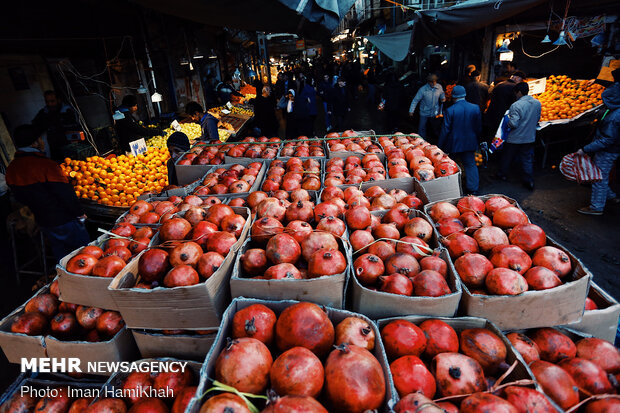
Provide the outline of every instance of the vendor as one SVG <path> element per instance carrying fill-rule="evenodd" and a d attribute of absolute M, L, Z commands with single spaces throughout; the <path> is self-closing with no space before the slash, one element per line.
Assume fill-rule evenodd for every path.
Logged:
<path fill-rule="evenodd" d="M 242 98 L 244 97 L 244 95 L 235 90 L 234 86 L 232 84 L 232 79 L 229 75 L 224 82 L 220 82 L 216 87 L 216 90 L 218 94 L 221 104 L 225 104 L 231 101 L 231 96 L 236 96 Z"/>
<path fill-rule="evenodd" d="M 202 131 L 201 141 L 209 142 L 210 141 L 219 141 L 218 127 L 219 119 L 209 112 L 205 112 L 200 104 L 194 101 L 187 103 L 185 110 L 186 113 L 193 122 L 200 124 Z"/>
<path fill-rule="evenodd" d="M 121 148 L 124 152 L 131 152 L 130 143 L 131 142 L 141 138 L 156 136 L 162 134 L 161 130 L 154 128 L 148 128 L 140 125 L 133 115 L 138 110 L 137 99 L 134 95 L 127 95 L 123 98 L 121 106 L 118 107 L 118 112 L 125 116 L 121 119 L 116 120 L 115 127 Z"/>
<path fill-rule="evenodd" d="M 31 123 L 37 133 L 41 134 L 47 146 L 47 153 L 53 160 L 60 161 L 63 159 L 63 146 L 69 144 L 66 135 L 68 132 L 81 130 L 75 112 L 71 106 L 64 104 L 54 91 L 50 90 L 44 92 L 45 105 L 37 114 Z"/>
<path fill-rule="evenodd" d="M 176 173 L 175 166 L 174 166 L 179 157 L 184 153 L 190 150 L 190 144 L 188 136 L 181 132 L 174 132 L 169 137 L 167 141 L 167 146 L 170 154 L 170 158 L 167 163 L 168 177 L 169 185 L 173 185 L 178 186 L 178 179 Z"/>

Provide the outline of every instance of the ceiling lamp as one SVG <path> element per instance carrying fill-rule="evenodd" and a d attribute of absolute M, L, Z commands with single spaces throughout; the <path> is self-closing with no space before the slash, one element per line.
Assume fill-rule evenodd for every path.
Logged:
<path fill-rule="evenodd" d="M 553 44 L 557 46 L 566 45 L 567 45 L 567 43 L 565 39 L 565 32 L 563 31 L 561 31 L 559 36 L 558 38 Z"/>

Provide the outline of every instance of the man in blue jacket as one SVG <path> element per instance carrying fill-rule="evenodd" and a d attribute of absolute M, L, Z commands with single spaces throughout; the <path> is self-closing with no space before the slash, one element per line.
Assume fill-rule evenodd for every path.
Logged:
<path fill-rule="evenodd" d="M 464 86 L 458 85 L 454 87 L 452 94 L 455 103 L 447 109 L 444 114 L 444 119 L 438 143 L 438 146 L 445 152 L 449 153 L 451 157 L 460 159 L 464 167 L 466 190 L 468 194 L 477 194 L 479 187 L 479 175 L 475 160 L 475 152 L 478 146 L 478 139 L 481 133 L 482 127 L 481 114 L 479 106 L 465 101 L 466 93 Z"/>
<path fill-rule="evenodd" d="M 185 111 L 192 121 L 201 125 L 202 133 L 200 140 L 206 142 L 219 142 L 218 126 L 219 120 L 209 112 L 205 112 L 199 103 L 193 101 L 186 104 Z"/>
<path fill-rule="evenodd" d="M 594 163 L 601 169 L 603 180 L 592 183 L 592 190 L 590 206 L 579 209 L 577 212 L 588 215 L 602 215 L 606 202 L 618 204 L 620 200 L 609 186 L 609 175 L 615 161 L 620 155 L 620 69 L 616 69 L 612 73 L 615 83 L 604 91 L 602 95 L 602 99 L 606 107 L 606 109 L 597 129 L 593 141 L 577 152 L 582 154 L 585 152 L 594 155 Z"/>

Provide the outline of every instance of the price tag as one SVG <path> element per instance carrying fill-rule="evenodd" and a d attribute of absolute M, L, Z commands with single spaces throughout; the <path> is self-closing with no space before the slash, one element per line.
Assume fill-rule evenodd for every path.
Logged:
<path fill-rule="evenodd" d="M 142 138 L 137 140 L 130 142 L 131 155 L 136 156 L 145 153 L 147 150 L 146 142 L 145 142 L 144 138 Z"/>
<path fill-rule="evenodd" d="M 225 109 L 224 108 L 221 112 L 226 115 L 230 114 L 232 112 L 229 110 Z"/>
<path fill-rule="evenodd" d="M 544 93 L 546 89 L 546 78 L 539 78 L 541 79 L 532 80 L 527 82 L 529 87 L 529 95 L 534 95 Z"/>
<path fill-rule="evenodd" d="M 178 132 L 182 131 L 182 127 L 181 126 L 176 119 L 170 125 L 171 128 Z"/>
<path fill-rule="evenodd" d="M 232 110 L 233 106 L 230 102 L 228 102 L 227 101 L 226 106 L 229 110 Z"/>

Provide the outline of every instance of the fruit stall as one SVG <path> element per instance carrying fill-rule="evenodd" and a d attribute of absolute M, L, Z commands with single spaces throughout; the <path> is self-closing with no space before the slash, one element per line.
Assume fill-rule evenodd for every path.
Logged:
<path fill-rule="evenodd" d="M 76 357 L 85 362 L 127 363 L 136 370 L 96 370 L 80 374 L 25 373 L 0 397 L 0 412 L 41 411 L 49 404 L 64 412 L 171 412 L 175 413 L 264 412 L 361 413 L 369 411 L 402 413 L 425 412 L 613 412 L 620 410 L 620 352 L 613 344 L 620 315 L 620 304 L 595 283 L 596 278 L 573 251 L 566 249 L 529 218 L 517 201 L 502 194 L 462 196 L 460 168 L 448 155 L 416 134 L 377 135 L 373 132 L 344 131 L 319 138 L 300 137 L 291 141 L 262 137 L 225 144 L 195 145 L 175 163 L 181 187 L 167 186 L 165 135 L 153 138 L 145 155 L 67 160 L 61 165 L 81 199 L 124 212 L 93 241 L 60 260 L 56 279 L 0 321 L 0 346 L 11 364 L 35 357 Z M 548 84 L 546 119 L 575 114 L 562 108 Z M 583 102 L 574 111 L 596 107 L 598 90 L 594 87 L 584 100 L 578 92 L 570 98 Z M 54 394 L 23 394 L 17 389 L 26 383 L 34 389 L 55 388 Z M 558 78 L 558 86 L 591 87 Z M 183 129 L 198 135 L 197 125 L 183 124 Z M 78 386 L 96 391 L 71 392 Z"/>

